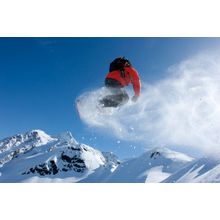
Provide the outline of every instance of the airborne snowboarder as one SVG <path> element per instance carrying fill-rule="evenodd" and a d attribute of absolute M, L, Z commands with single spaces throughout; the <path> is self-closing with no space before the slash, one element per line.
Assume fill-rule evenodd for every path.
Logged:
<path fill-rule="evenodd" d="M 131 83 L 133 85 L 134 95 L 132 99 L 135 103 L 140 95 L 140 90 L 141 86 L 140 83 L 140 79 L 138 73 L 133 67 L 128 59 L 126 59 L 123 57 L 119 57 L 112 61 L 109 68 L 109 72 L 106 77 L 105 80 L 105 85 L 108 90 L 109 90 L 110 94 L 101 99 L 100 102 L 103 107 L 115 107 L 120 106 L 127 103 L 129 99 L 129 97 L 127 93 L 123 88 L 123 87 L 127 86 Z"/>

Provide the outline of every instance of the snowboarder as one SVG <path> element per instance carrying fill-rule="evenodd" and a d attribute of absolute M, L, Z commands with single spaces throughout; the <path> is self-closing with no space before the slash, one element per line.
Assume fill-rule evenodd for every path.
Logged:
<path fill-rule="evenodd" d="M 129 99 L 129 97 L 127 93 L 123 88 L 123 87 L 127 86 L 131 83 L 132 83 L 134 92 L 135 93 L 133 97 L 132 96 L 132 101 L 136 102 L 138 98 L 140 95 L 140 88 L 141 88 L 139 75 L 138 74 L 136 70 L 132 67 L 131 62 L 123 57 L 119 57 L 112 61 L 110 65 L 109 72 L 107 75 L 105 79 L 105 85 L 111 95 L 108 95 L 101 100 L 100 101 L 101 105 L 104 107 L 116 107 L 127 103 Z"/>

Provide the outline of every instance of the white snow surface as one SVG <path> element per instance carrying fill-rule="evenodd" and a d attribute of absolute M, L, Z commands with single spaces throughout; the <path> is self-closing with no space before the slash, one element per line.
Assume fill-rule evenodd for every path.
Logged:
<path fill-rule="evenodd" d="M 143 174 L 147 176 L 145 183 L 156 183 L 160 182 L 165 179 L 169 177 L 170 175 L 170 173 L 163 172 L 162 169 L 163 171 L 163 166 L 159 166 L 152 168 L 148 170 L 146 174 L 145 173 Z"/>
<path fill-rule="evenodd" d="M 164 181 L 164 182 L 181 183 L 185 183 L 189 182 L 194 183 L 211 183 L 220 182 L 220 160 L 219 156 L 217 157 L 209 156 L 211 157 L 206 157 L 195 160 L 190 163 L 186 166 L 175 173 L 165 180 Z"/>
<path fill-rule="evenodd" d="M 121 163 L 114 171 L 115 172 L 108 173 L 102 176 L 102 180 L 99 181 L 103 182 L 132 183 L 132 182 L 136 183 L 153 182 L 161 182 L 169 176 L 193 160 L 194 159 L 190 157 L 181 153 L 175 152 L 165 148 L 155 148 L 148 151 L 140 156 L 136 158 L 127 160 Z M 97 173 L 95 173 L 91 175 L 86 179 L 82 182 L 88 181 L 95 182 Z"/>

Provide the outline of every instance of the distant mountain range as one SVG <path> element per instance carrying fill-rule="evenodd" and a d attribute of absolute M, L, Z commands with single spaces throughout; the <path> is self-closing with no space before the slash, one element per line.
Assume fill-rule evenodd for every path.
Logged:
<path fill-rule="evenodd" d="M 175 182 L 220 182 L 220 158 L 211 157 L 195 159 L 185 154 L 165 148 L 154 148 L 148 151 L 136 158 L 129 159 L 125 161 L 120 161 L 117 156 L 110 152 L 103 152 L 81 143 L 79 143 L 75 140 L 70 132 L 66 132 L 57 136 L 52 137 L 41 130 L 33 130 L 23 134 L 18 134 L 4 139 L 0 141 L 0 182 L 60 182 L 103 183 L 107 182 L 114 183 L 134 183 Z"/>

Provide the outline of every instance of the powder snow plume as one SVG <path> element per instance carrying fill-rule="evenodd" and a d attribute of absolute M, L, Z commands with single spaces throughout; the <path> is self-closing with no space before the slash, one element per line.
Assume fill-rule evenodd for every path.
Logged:
<path fill-rule="evenodd" d="M 104 131 L 115 135 L 122 140 L 132 140 L 145 142 L 149 144 L 153 144 L 173 146 L 184 146 L 194 148 L 211 152 L 220 149 L 220 56 L 215 54 L 201 54 L 197 55 L 170 67 L 167 71 L 167 77 L 151 85 L 142 82 L 142 93 L 140 99 L 135 103 L 129 103 L 117 110 L 113 110 L 108 114 L 97 114 L 96 107 L 97 98 L 106 93 L 103 88 L 95 91 L 84 94 L 85 104 L 82 114 L 82 120 L 92 127 L 96 127 L 100 128 Z"/>

